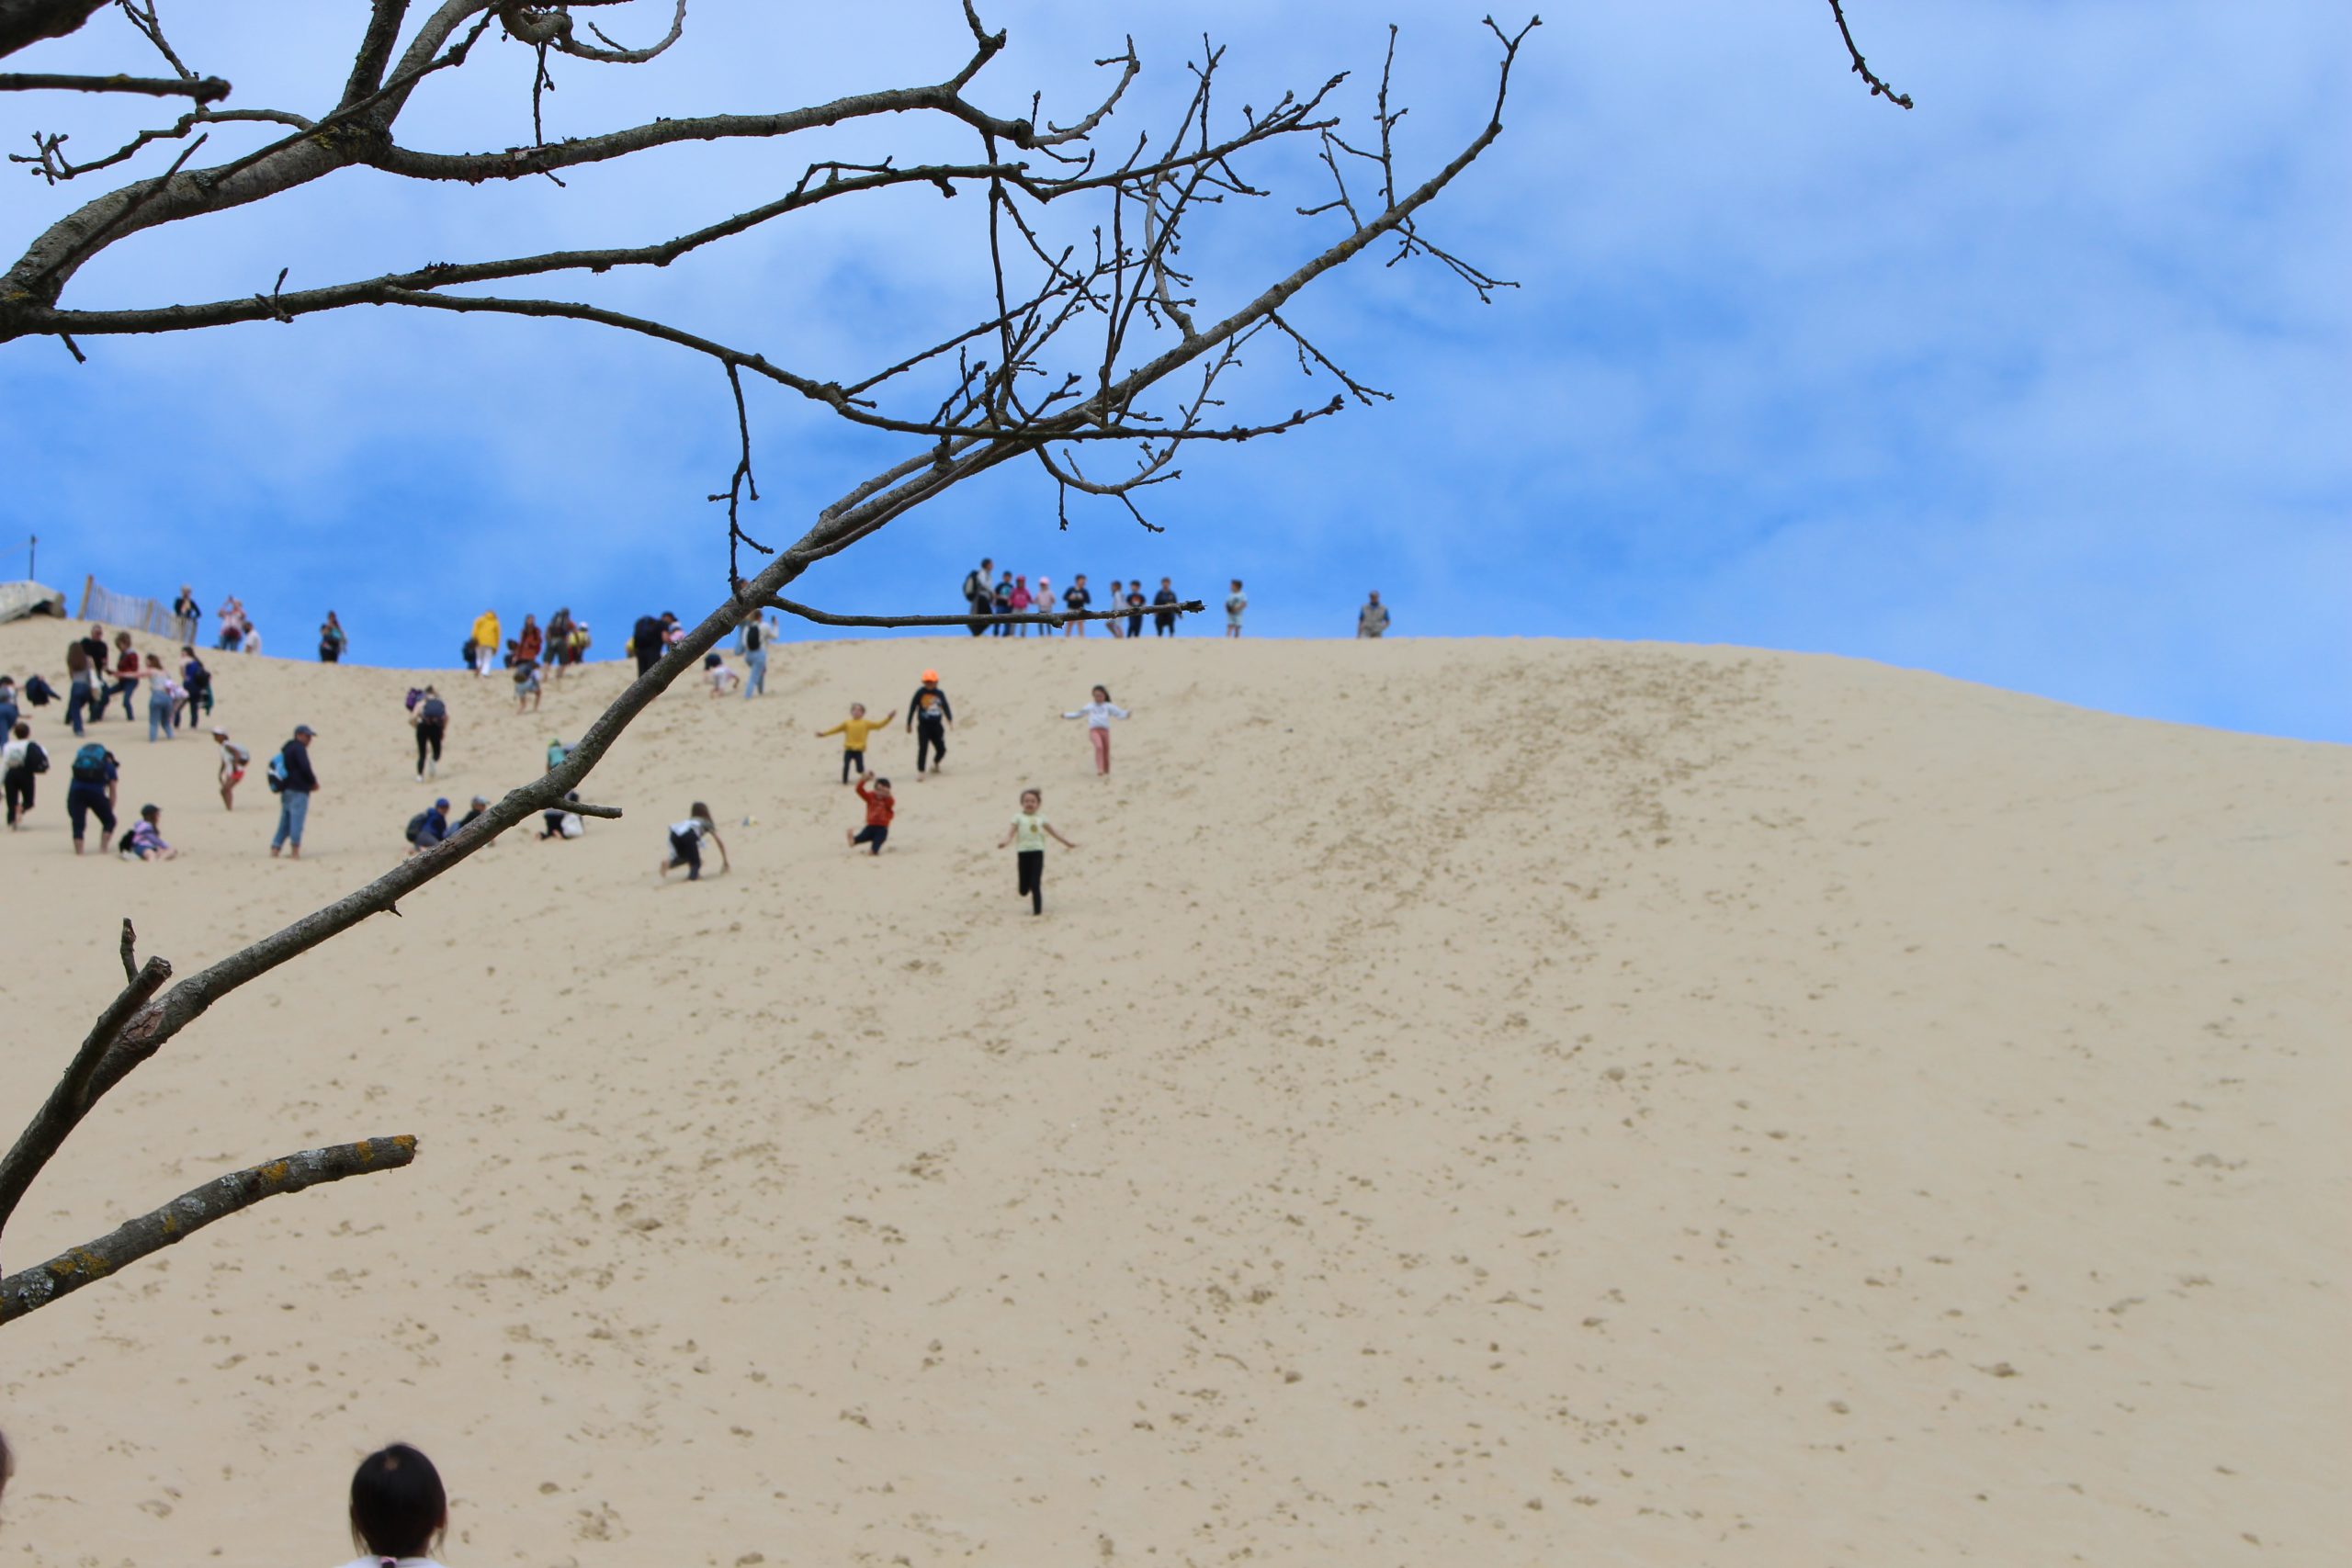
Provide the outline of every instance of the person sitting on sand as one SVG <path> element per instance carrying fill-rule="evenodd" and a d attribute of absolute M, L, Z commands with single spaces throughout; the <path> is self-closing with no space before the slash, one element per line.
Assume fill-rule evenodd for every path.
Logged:
<path fill-rule="evenodd" d="M 407 1444 L 394 1443 L 368 1456 L 359 1465 L 350 1486 L 349 1520 L 354 1544 L 367 1554 L 349 1564 L 347 1568 L 438 1568 L 431 1557 L 446 1534 L 448 1510 L 446 1491 L 435 1467 L 424 1454 Z"/>
<path fill-rule="evenodd" d="M 1042 883 L 1046 839 L 1048 835 L 1073 852 L 1078 846 L 1059 834 L 1042 815 L 1042 793 L 1030 788 L 1020 795 L 1020 808 L 998 847 L 1017 847 L 1017 895 L 1031 897 L 1034 915 L 1042 915 Z"/>
<path fill-rule="evenodd" d="M 706 676 L 711 687 L 710 694 L 714 699 L 727 695 L 741 678 L 724 662 L 723 657 L 714 649 L 707 655 L 704 661 Z"/>
<path fill-rule="evenodd" d="M 122 858 L 145 862 L 175 860 L 177 852 L 164 840 L 160 831 L 160 807 L 152 803 L 141 807 L 139 822 L 133 825 L 125 836 L 121 847 Z"/>
<path fill-rule="evenodd" d="M 562 807 L 554 807 L 543 812 L 543 828 L 537 836 L 540 840 L 578 839 L 584 835 L 584 820 L 577 812 Z M 580 797 L 575 790 L 565 796 L 565 807 L 576 805 Z"/>
<path fill-rule="evenodd" d="M 865 805 L 866 823 L 863 829 L 847 833 L 849 846 L 854 850 L 860 844 L 871 843 L 871 854 L 877 856 L 883 849 L 895 812 L 894 798 L 888 778 L 876 778 L 871 784 L 862 776 L 855 784 L 856 792 Z"/>
<path fill-rule="evenodd" d="M 404 835 L 410 847 L 407 852 L 411 856 L 424 852 L 437 846 L 450 835 L 451 829 L 447 817 L 451 803 L 445 797 L 435 799 L 431 807 L 413 817 L 407 825 Z"/>
<path fill-rule="evenodd" d="M 455 826 L 452 831 L 461 830 L 484 815 L 489 809 L 491 803 L 485 795 L 477 795 L 472 797 L 469 809 Z"/>
<path fill-rule="evenodd" d="M 1106 688 L 1098 684 L 1091 689 L 1091 701 L 1080 709 L 1063 713 L 1061 716 L 1067 719 L 1083 718 L 1087 721 L 1089 739 L 1092 750 L 1098 777 L 1107 776 L 1110 771 L 1109 725 L 1113 718 L 1125 719 L 1131 716 L 1129 711 L 1114 704 Z"/>
<path fill-rule="evenodd" d="M 861 777 L 865 774 L 865 753 L 869 736 L 873 730 L 886 728 L 896 720 L 896 709 L 880 721 L 869 721 L 865 716 L 867 711 L 865 704 L 852 703 L 847 719 L 829 729 L 816 732 L 816 738 L 822 739 L 838 733 L 843 737 L 842 783 L 848 785 L 853 767 Z"/>
<path fill-rule="evenodd" d="M 664 882 L 670 871 L 684 865 L 687 869 L 689 881 L 699 880 L 701 870 L 700 840 L 707 837 L 719 849 L 722 874 L 729 868 L 726 847 L 717 831 L 708 806 L 697 800 L 693 806 L 688 818 L 672 825 L 669 829 L 670 855 L 662 863 L 661 873 Z"/>

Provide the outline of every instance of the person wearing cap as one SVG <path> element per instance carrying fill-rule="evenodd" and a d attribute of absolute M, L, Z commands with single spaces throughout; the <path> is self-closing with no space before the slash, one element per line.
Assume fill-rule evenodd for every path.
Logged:
<path fill-rule="evenodd" d="M 321 787 L 309 758 L 309 743 L 317 734 L 308 724 L 299 725 L 279 751 L 280 816 L 269 850 L 274 858 L 284 852 L 288 858 L 299 859 L 311 796 Z"/>
<path fill-rule="evenodd" d="M 953 724 L 952 707 L 938 682 L 940 678 L 936 670 L 926 670 L 910 703 L 907 728 L 918 735 L 917 768 L 919 783 L 928 776 L 929 764 L 933 758 L 944 762 L 945 732 Z"/>
<path fill-rule="evenodd" d="M 219 789 L 225 809 L 233 809 L 233 794 L 237 784 L 243 780 L 251 759 L 251 751 L 232 741 L 225 729 L 216 727 L 209 732 L 219 748 Z"/>
<path fill-rule="evenodd" d="M 451 829 L 447 818 L 450 803 L 445 796 L 435 800 L 431 807 L 421 813 L 410 823 L 407 834 L 411 855 L 424 852 L 436 846 L 448 837 Z"/>

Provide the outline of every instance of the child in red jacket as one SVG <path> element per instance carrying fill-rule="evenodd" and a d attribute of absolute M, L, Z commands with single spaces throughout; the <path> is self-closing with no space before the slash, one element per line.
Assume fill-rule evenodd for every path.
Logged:
<path fill-rule="evenodd" d="M 870 843 L 872 853 L 878 856 L 887 839 L 895 810 L 895 801 L 888 778 L 876 778 L 870 784 L 861 776 L 856 785 L 856 792 L 866 807 L 866 824 L 863 829 L 848 835 L 848 844 L 854 850 L 858 844 Z"/>

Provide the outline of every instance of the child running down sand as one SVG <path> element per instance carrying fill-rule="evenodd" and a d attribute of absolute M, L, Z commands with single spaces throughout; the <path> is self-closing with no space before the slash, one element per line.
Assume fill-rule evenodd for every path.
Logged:
<path fill-rule="evenodd" d="M 999 847 L 1015 846 L 1018 872 L 1017 895 L 1031 897 L 1034 915 L 1042 915 L 1042 884 L 1046 838 L 1048 834 L 1066 848 L 1074 851 L 1079 847 L 1062 836 L 1043 816 L 1041 792 L 1032 789 L 1022 792 L 1019 809 Z"/>
<path fill-rule="evenodd" d="M 896 709 L 880 721 L 870 721 L 865 717 L 866 706 L 860 703 L 852 703 L 848 718 L 831 728 L 816 732 L 816 738 L 821 739 L 839 734 L 843 737 L 842 783 L 848 785 L 853 767 L 861 777 L 865 774 L 865 752 L 870 734 L 876 729 L 886 729 L 897 718 Z"/>
<path fill-rule="evenodd" d="M 1125 719 L 1130 716 L 1129 711 L 1114 704 L 1106 688 L 1099 684 L 1091 689 L 1091 701 L 1081 709 L 1063 713 L 1061 716 L 1067 719 L 1083 718 L 1087 721 L 1089 740 L 1091 746 L 1098 777 L 1107 777 L 1110 771 L 1109 725 L 1112 718 Z"/>
<path fill-rule="evenodd" d="M 702 862 L 699 841 L 706 837 L 718 846 L 720 854 L 722 874 L 730 869 L 726 847 L 717 832 L 709 807 L 698 800 L 693 806 L 688 818 L 672 825 L 669 829 L 670 852 L 661 864 L 661 875 L 665 882 L 670 872 L 681 866 L 687 868 L 689 881 L 700 879 Z"/>
<path fill-rule="evenodd" d="M 861 843 L 870 843 L 872 855 L 877 856 L 881 852 L 895 814 L 895 799 L 888 778 L 876 778 L 870 784 L 862 776 L 856 783 L 856 792 L 866 807 L 866 824 L 862 829 L 847 835 L 849 846 L 854 850 Z"/>

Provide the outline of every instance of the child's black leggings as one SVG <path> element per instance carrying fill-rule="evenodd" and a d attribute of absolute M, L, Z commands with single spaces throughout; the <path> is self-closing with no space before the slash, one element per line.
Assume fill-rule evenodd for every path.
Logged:
<path fill-rule="evenodd" d="M 1042 849 L 1017 851 L 1018 873 L 1018 893 L 1030 896 L 1033 905 L 1033 914 L 1042 914 L 1042 886 L 1045 852 Z"/>
<path fill-rule="evenodd" d="M 854 842 L 862 844 L 870 843 L 872 854 L 878 855 L 888 835 L 888 826 L 879 824 L 868 824 L 858 832 Z"/>
<path fill-rule="evenodd" d="M 918 773 L 927 772 L 932 759 L 943 761 L 946 750 L 944 722 L 933 719 L 918 720 Z"/>
<path fill-rule="evenodd" d="M 864 750 L 844 749 L 842 755 L 842 780 L 843 784 L 849 784 L 853 767 L 861 776 L 866 773 Z"/>

